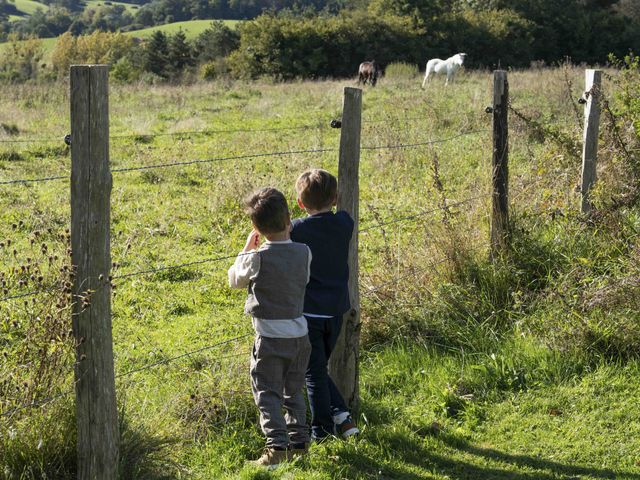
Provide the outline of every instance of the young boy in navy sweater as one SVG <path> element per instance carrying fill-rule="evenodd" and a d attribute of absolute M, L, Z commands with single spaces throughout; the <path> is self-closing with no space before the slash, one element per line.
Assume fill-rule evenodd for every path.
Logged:
<path fill-rule="evenodd" d="M 304 310 L 312 349 L 306 376 L 306 384 L 312 419 L 311 424 L 311 439 L 318 441 L 334 433 L 346 437 L 359 433 L 340 393 L 328 373 L 328 362 L 341 330 L 344 313 L 350 309 L 348 286 L 348 252 L 354 226 L 353 220 L 346 211 L 332 212 L 337 200 L 337 179 L 326 170 L 312 169 L 301 174 L 296 182 L 297 204 L 308 213 L 308 217 L 292 221 L 291 240 L 306 244 L 312 252 L 310 279 L 305 291 Z"/>

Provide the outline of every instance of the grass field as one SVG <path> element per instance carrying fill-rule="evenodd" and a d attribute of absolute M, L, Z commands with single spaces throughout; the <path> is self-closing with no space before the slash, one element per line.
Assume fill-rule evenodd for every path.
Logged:
<path fill-rule="evenodd" d="M 159 361 L 156 366 L 117 379 L 123 433 L 122 478 L 267 479 L 569 479 L 640 478 L 639 362 L 631 357 L 623 362 L 598 353 L 598 336 L 585 344 L 570 326 L 597 323 L 602 317 L 578 309 L 568 280 L 579 274 L 583 296 L 635 270 L 638 214 L 632 211 L 623 233 L 589 228 L 577 216 L 580 161 L 572 151 L 581 134 L 561 69 L 509 73 L 512 105 L 544 126 L 543 132 L 512 116 L 510 135 L 510 197 L 515 228 L 512 264 L 493 267 L 488 263 L 488 188 L 491 171 L 491 118 L 483 110 L 491 103 L 492 81 L 488 72 L 467 73 L 449 89 L 436 82 L 421 92 L 419 77 L 386 78 L 364 92 L 362 144 L 370 147 L 450 140 L 414 148 L 363 150 L 361 161 L 361 201 L 360 278 L 363 323 L 360 436 L 347 442 L 337 440 L 312 447 L 309 459 L 272 472 L 256 472 L 244 462 L 257 456 L 262 444 L 248 382 L 251 323 L 241 314 L 245 292 L 228 290 L 225 275 L 231 259 L 116 280 L 113 323 L 116 374 L 123 374 Z M 110 92 L 111 168 L 208 159 L 208 163 L 115 173 L 112 195 L 112 258 L 118 264 L 116 275 L 236 254 L 250 227 L 240 205 L 242 196 L 257 186 L 272 185 L 283 190 L 293 206 L 296 175 L 313 165 L 337 173 L 337 152 L 281 154 L 272 157 L 214 160 L 248 154 L 338 148 L 339 131 L 329 128 L 329 120 L 340 117 L 344 81 L 276 83 L 218 83 L 187 86 L 112 86 Z M 69 129 L 67 85 L 8 87 L 0 95 L 0 139 L 27 143 L 0 143 L 0 181 L 69 174 L 69 152 L 60 140 Z M 72 478 L 75 463 L 72 397 L 63 397 L 39 409 L 25 411 L 0 424 L 0 478 Z M 38 257 L 41 241 L 65 257 L 56 235 L 69 225 L 69 183 L 62 180 L 0 187 L 0 238 L 10 239 L 16 253 L 0 247 L 0 272 Z M 18 299 L 0 303 L 0 347 L 9 359 L 0 369 L 0 380 L 18 369 L 25 383 L 17 392 L 30 391 L 36 374 L 17 360 L 41 309 L 57 301 L 45 293 L 37 305 Z M 61 382 L 47 392 L 56 394 L 72 385 L 71 358 L 62 354 Z M 6 410 L 24 400 L 7 384 L 1 408 Z M 572 68 L 568 78 L 579 92 L 584 71 Z M 173 357 L 239 337 L 236 341 L 170 361 Z M 615 305 L 600 315 L 613 318 L 627 307 Z M 439 206 L 471 199 L 444 214 Z M 169 135 L 204 129 L 210 134 Z M 9 294 L 27 290 L 14 284 Z M 27 139 L 52 138 L 43 144 Z"/>
<path fill-rule="evenodd" d="M 34 0 L 15 0 L 13 3 L 20 12 L 25 15 L 30 15 L 34 13 L 39 9 L 45 11 L 49 8 L 46 4 L 38 2 Z"/>
<path fill-rule="evenodd" d="M 126 8 L 125 9 L 131 13 L 133 13 L 140 8 L 140 5 L 129 3 L 124 2 L 110 1 L 108 5 L 105 4 L 104 0 L 89 0 L 85 2 L 86 6 L 90 8 L 94 8 L 103 6 L 111 6 L 120 5 Z"/>
<path fill-rule="evenodd" d="M 157 30 L 162 31 L 167 34 L 174 34 L 179 30 L 183 30 L 188 39 L 192 39 L 196 37 L 208 28 L 211 24 L 212 20 L 193 20 L 191 21 L 177 22 L 144 29 L 127 32 L 128 35 L 134 36 L 140 38 L 146 38 L 150 36 Z M 224 22 L 228 27 L 233 28 L 240 21 L 234 20 L 224 20 Z"/>

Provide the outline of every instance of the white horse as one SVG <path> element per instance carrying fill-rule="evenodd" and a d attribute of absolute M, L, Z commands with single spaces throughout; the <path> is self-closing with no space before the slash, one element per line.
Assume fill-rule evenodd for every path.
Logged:
<path fill-rule="evenodd" d="M 445 85 L 448 85 L 449 81 L 453 81 L 454 76 L 457 70 L 463 65 L 466 55 L 466 53 L 459 53 L 445 60 L 437 59 L 432 59 L 427 62 L 425 76 L 421 86 L 424 88 L 430 74 L 434 73 L 437 74 L 442 74 L 446 73 L 446 80 Z"/>

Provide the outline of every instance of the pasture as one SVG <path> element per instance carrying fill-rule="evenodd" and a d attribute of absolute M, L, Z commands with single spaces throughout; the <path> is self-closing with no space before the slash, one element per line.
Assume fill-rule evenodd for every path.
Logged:
<path fill-rule="evenodd" d="M 188 40 L 196 37 L 208 28 L 213 20 L 209 19 L 207 20 L 194 20 L 178 22 L 127 32 L 125 34 L 140 38 L 148 38 L 156 31 L 160 31 L 172 35 L 178 32 L 178 30 L 183 30 Z M 233 28 L 240 21 L 236 20 L 223 20 L 226 26 Z"/>
<path fill-rule="evenodd" d="M 528 120 L 510 116 L 510 198 L 515 228 L 512 264 L 493 266 L 488 261 L 489 184 L 491 173 L 491 122 L 484 108 L 491 103 L 492 84 L 490 72 L 460 73 L 449 88 L 434 80 L 421 92 L 421 73 L 384 76 L 375 88 L 364 87 L 360 182 L 360 284 L 363 319 L 360 438 L 312 446 L 310 458 L 270 473 L 253 471 L 244 461 L 255 458 L 263 446 L 247 377 L 252 325 L 242 314 L 244 292 L 227 289 L 226 271 L 251 228 L 241 208 L 242 196 L 259 186 L 273 185 L 287 194 L 294 217 L 302 214 L 294 203 L 294 178 L 307 167 L 321 167 L 337 174 L 337 151 L 339 132 L 328 125 L 341 115 L 342 87 L 355 81 L 271 83 L 207 83 L 184 86 L 112 86 L 110 94 L 112 169 L 201 161 L 205 162 L 114 173 L 112 197 L 112 254 L 116 276 L 136 275 L 114 280 L 113 334 L 122 437 L 122 478 L 443 479 L 640 479 L 637 453 L 640 447 L 639 363 L 632 359 L 620 364 L 585 347 L 578 336 L 566 338 L 571 324 L 597 320 L 564 305 L 579 288 L 586 290 L 633 268 L 628 239 L 640 228 L 635 213 L 622 234 L 589 229 L 578 220 L 580 161 L 574 152 L 581 136 L 581 122 L 571 102 L 582 91 L 583 69 L 509 72 L 512 105 Z M 0 181 L 69 175 L 69 154 L 62 140 L 69 127 L 69 97 L 66 83 L 53 85 L 5 87 L 0 94 Z M 60 395 L 73 386 L 72 357 L 63 352 L 55 383 L 40 393 L 56 400 L 0 418 L 0 478 L 69 478 L 75 463 L 73 396 Z M 22 184 L 0 184 L 0 273 L 39 257 L 40 242 L 63 259 L 65 246 L 57 239 L 69 225 L 69 181 L 64 179 Z M 21 298 L 0 302 L 0 349 L 5 358 L 0 368 L 1 414 L 23 404 L 22 392 L 32 392 L 38 375 L 16 359 L 27 358 L 37 306 Z M 55 304 L 54 294 L 44 292 L 38 306 Z M 29 288 L 16 286 L 3 295 L 23 294 Z M 56 339 L 57 349 L 68 352 L 68 340 Z M 581 286 L 570 284 L 579 268 Z M 282 152 L 263 158 L 248 155 Z M 10 391 L 16 377 L 21 388 Z M 184 268 L 156 269 L 184 264 Z"/>
<path fill-rule="evenodd" d="M 107 3 L 105 3 L 105 0 L 88 0 L 85 2 L 86 8 L 96 8 L 104 6 L 114 6 L 118 5 L 123 6 L 126 10 L 133 14 L 140 8 L 140 5 L 135 4 L 131 3 L 123 2 L 112 1 L 106 0 Z"/>
<path fill-rule="evenodd" d="M 33 0 L 15 0 L 14 4 L 17 10 L 21 12 L 21 14 L 26 15 L 30 15 L 34 13 L 39 9 L 45 11 L 49 8 L 46 4 Z"/>

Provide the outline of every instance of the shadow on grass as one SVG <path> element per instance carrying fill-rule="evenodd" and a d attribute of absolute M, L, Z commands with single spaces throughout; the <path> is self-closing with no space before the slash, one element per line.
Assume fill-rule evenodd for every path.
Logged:
<path fill-rule="evenodd" d="M 572 477 L 578 477 L 587 475 L 599 479 L 613 479 L 622 477 L 630 479 L 640 479 L 640 474 L 628 472 L 619 472 L 609 469 L 605 469 L 576 465 L 569 465 L 541 458 L 524 455 L 515 455 L 489 448 L 483 448 L 472 445 L 466 441 L 451 435 L 440 433 L 436 438 L 450 447 L 460 451 L 487 459 L 509 464 L 520 467 L 550 471 L 556 475 L 560 475 Z"/>
<path fill-rule="evenodd" d="M 474 480 L 481 479 L 504 480 L 539 480 L 578 479 L 585 476 L 596 479 L 613 479 L 617 478 L 640 479 L 640 474 L 576 465 L 571 465 L 524 455 L 514 455 L 496 450 L 480 448 L 454 436 L 442 433 L 434 435 L 433 439 L 440 443 L 440 448 L 427 447 L 422 438 L 405 430 L 383 430 L 378 432 L 370 432 L 366 439 L 379 450 L 390 452 L 395 464 L 380 456 L 368 455 L 357 448 L 340 453 L 343 461 L 339 468 L 340 478 L 373 478 L 381 480 L 415 480 L 425 478 L 424 473 L 416 472 L 413 467 L 454 480 Z M 459 459 L 461 454 L 473 455 L 476 459 Z"/>
<path fill-rule="evenodd" d="M 121 411 L 120 422 L 120 430 L 121 434 L 120 447 L 119 472 L 118 478 L 122 479 L 151 480 L 168 480 L 175 479 L 182 468 L 170 457 L 171 449 L 177 445 L 177 439 L 165 437 L 154 432 L 141 425 L 133 425 Z"/>

